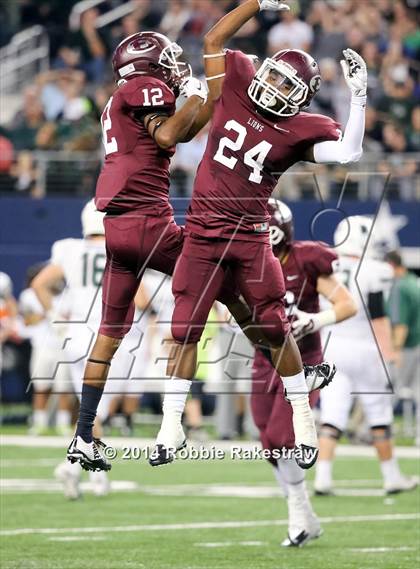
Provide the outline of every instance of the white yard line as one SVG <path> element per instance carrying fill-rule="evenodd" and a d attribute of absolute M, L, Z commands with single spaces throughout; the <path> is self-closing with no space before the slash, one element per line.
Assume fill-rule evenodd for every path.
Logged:
<path fill-rule="evenodd" d="M 375 547 L 369 548 L 350 548 L 349 551 L 360 553 L 381 553 L 397 551 L 416 551 L 416 547 L 408 547 L 402 546 L 400 547 L 381 547 L 373 548 Z"/>
<path fill-rule="evenodd" d="M 28 479 L 0 479 L 0 489 L 2 494 L 19 493 L 62 493 L 63 489 L 62 484 L 56 480 L 52 479 Z M 136 482 L 130 481 L 111 480 L 111 491 L 118 492 L 137 491 L 139 490 L 139 486 Z M 79 485 L 82 491 L 93 491 L 93 484 L 90 482 L 83 482 Z"/>
<path fill-rule="evenodd" d="M 223 542 L 210 542 L 194 543 L 194 546 L 200 547 L 213 548 L 225 547 L 234 546 L 262 546 L 267 544 L 269 542 L 257 541 L 227 541 Z"/>
<path fill-rule="evenodd" d="M 121 526 L 103 526 L 68 528 L 23 528 L 8 530 L 0 530 L 0 536 L 10 536 L 39 534 L 56 535 L 98 533 L 146 532 L 151 531 L 169 531 L 211 529 L 240 528 L 245 528 L 279 526 L 287 526 L 288 520 L 256 520 L 254 521 L 227 521 L 168 524 L 135 525 Z M 420 520 L 420 514 L 416 513 L 407 513 L 405 514 L 395 514 L 356 516 L 342 516 L 321 518 L 320 522 L 325 524 L 332 523 L 356 523 L 375 522 Z"/>
<path fill-rule="evenodd" d="M 50 536 L 49 541 L 63 542 L 76 541 L 101 541 L 105 540 L 105 537 L 95 536 L 64 536 L 62 537 L 51 537 Z"/>
<path fill-rule="evenodd" d="M 69 437 L 52 436 L 14 435 L 0 435 L 0 445 L 11 446 L 39 448 L 59 448 L 63 449 L 67 448 L 69 441 Z M 120 449 L 124 447 L 138 447 L 142 448 L 154 445 L 156 439 L 114 437 L 108 437 L 105 442 L 110 446 Z M 339 445 L 337 449 L 337 455 L 341 457 L 349 457 L 376 458 L 375 450 L 370 446 L 348 445 Z M 226 452 L 230 452 L 232 448 L 240 448 L 250 451 L 256 448 L 260 448 L 260 444 L 256 441 L 209 441 L 203 446 L 207 448 L 213 446 Z M 397 458 L 420 458 L 420 449 L 416 447 L 404 447 L 400 446 L 395 449 Z"/>
<path fill-rule="evenodd" d="M 118 481 L 112 480 L 110 489 L 114 492 L 128 491 L 137 492 L 148 495 L 157 496 L 213 498 L 271 499 L 284 497 L 278 486 L 258 485 L 215 484 L 153 485 L 141 485 L 131 481 Z M 56 479 L 36 478 L 2 478 L 0 482 L 0 489 L 3 494 L 28 493 L 62 493 L 62 486 Z M 358 480 L 348 481 L 347 488 L 341 484 L 339 488 L 335 488 L 335 495 L 340 496 L 378 497 L 385 496 L 385 491 L 381 488 L 368 487 L 362 488 Z M 84 481 L 81 485 L 81 491 L 88 491 L 92 490 L 90 483 Z"/>
<path fill-rule="evenodd" d="M 35 459 L 6 459 L 0 460 L 0 468 L 20 468 L 18 467 L 27 468 L 28 466 L 33 467 L 48 467 L 57 466 L 57 459 L 51 458 L 37 458 Z"/>

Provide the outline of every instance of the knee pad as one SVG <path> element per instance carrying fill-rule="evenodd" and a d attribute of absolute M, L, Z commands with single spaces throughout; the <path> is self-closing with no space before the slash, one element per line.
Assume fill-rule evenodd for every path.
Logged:
<path fill-rule="evenodd" d="M 134 302 L 127 306 L 118 307 L 103 303 L 102 315 L 102 319 L 99 331 L 100 334 L 106 336 L 118 339 L 122 339 L 130 330 L 132 326 L 135 311 Z"/>
<path fill-rule="evenodd" d="M 390 425 L 379 425 L 377 426 L 373 426 L 369 429 L 371 429 L 372 441 L 375 442 L 386 441 L 391 439 L 392 437 L 392 426 Z"/>
<path fill-rule="evenodd" d="M 320 438 L 321 437 L 329 438 L 337 441 L 341 438 L 342 434 L 342 431 L 336 427 L 330 424 L 326 423 L 321 426 L 319 434 Z"/>
<path fill-rule="evenodd" d="M 290 324 L 285 313 L 284 307 L 279 301 L 266 305 L 261 309 L 257 309 L 257 315 L 256 313 L 258 324 L 260 325 L 265 336 L 271 344 L 278 347 L 282 345 L 290 330 Z"/>
<path fill-rule="evenodd" d="M 177 344 L 196 344 L 200 341 L 204 327 L 200 325 L 199 326 L 188 323 L 176 323 L 172 322 L 171 329 L 171 333 L 173 338 Z"/>

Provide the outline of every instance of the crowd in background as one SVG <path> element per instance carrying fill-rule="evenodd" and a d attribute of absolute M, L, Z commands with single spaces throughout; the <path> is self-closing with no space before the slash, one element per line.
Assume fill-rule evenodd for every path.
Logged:
<path fill-rule="evenodd" d="M 38 160 L 34 151 L 99 152 L 101 143 L 99 116 L 115 87 L 110 64 L 110 55 L 122 39 L 138 31 L 151 29 L 162 32 L 181 45 L 194 73 L 199 76 L 203 73 L 202 43 L 205 32 L 238 2 L 227 0 L 138 0 L 134 11 L 112 25 L 96 28 L 97 18 L 105 11 L 123 4 L 122 0 L 109 0 L 82 13 L 79 28 L 69 25 L 69 17 L 74 1 L 50 0 L 46 1 L 22 0 L 13 15 L 2 5 L 0 12 L 1 43 L 6 44 L 14 32 L 39 23 L 48 31 L 50 41 L 50 70 L 36 77 L 35 82 L 24 89 L 22 107 L 8 124 L 0 125 L 0 176 L 8 178 L 8 184 L 0 185 L 36 197 L 42 195 Z M 342 78 L 339 62 L 343 48 L 350 47 L 360 53 L 367 62 L 369 77 L 367 124 L 364 148 L 378 156 L 374 168 L 379 173 L 392 172 L 399 198 L 410 199 L 417 197 L 415 185 L 407 180 L 415 180 L 419 161 L 407 154 L 420 151 L 419 61 L 420 57 L 420 30 L 418 26 L 420 3 L 415 0 L 292 0 L 290 13 L 262 12 L 246 24 L 228 46 L 257 56 L 261 59 L 285 47 L 297 48 L 309 51 L 319 63 L 323 84 L 310 110 L 329 115 L 345 126 L 348 112 L 349 93 Z M 205 130 L 191 143 L 180 146 L 173 164 L 173 192 L 178 195 L 188 195 L 190 191 L 188 180 L 195 171 L 205 146 L 206 136 Z M 90 176 L 81 181 L 75 192 L 93 193 L 96 170 L 101 166 L 99 162 L 94 165 Z M 339 173 L 332 182 L 341 186 Z M 293 197 L 293 188 L 289 189 L 289 197 Z"/>

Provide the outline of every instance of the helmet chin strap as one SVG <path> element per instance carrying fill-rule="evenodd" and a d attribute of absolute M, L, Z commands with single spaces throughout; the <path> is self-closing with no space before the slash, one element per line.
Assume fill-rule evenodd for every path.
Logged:
<path fill-rule="evenodd" d="M 275 96 L 264 91 L 264 92 L 261 97 L 261 102 L 268 108 L 274 107 L 276 105 L 277 101 Z"/>

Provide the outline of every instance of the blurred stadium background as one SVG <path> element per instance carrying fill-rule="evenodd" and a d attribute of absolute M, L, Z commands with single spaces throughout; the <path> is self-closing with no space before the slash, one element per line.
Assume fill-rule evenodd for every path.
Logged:
<path fill-rule="evenodd" d="M 14 296 L 18 301 L 30 267 L 48 260 L 54 240 L 81 236 L 80 213 L 83 206 L 94 194 L 96 178 L 101 167 L 102 153 L 99 117 L 114 88 L 109 56 L 123 38 L 140 30 L 159 30 L 180 44 L 195 74 L 202 75 L 202 37 L 209 28 L 238 2 L 227 0 L 16 0 L 0 3 L 0 270 L 11 277 Z M 349 93 L 342 78 L 339 62 L 343 47 L 355 48 L 367 61 L 369 77 L 367 124 L 363 159 L 349 168 L 301 164 L 283 176 L 276 191 L 294 211 L 296 238 L 330 240 L 337 217 L 312 225 L 315 214 L 325 208 L 336 208 L 338 198 L 345 214 L 376 214 L 380 208 L 375 231 L 385 250 L 400 250 L 405 266 L 420 276 L 419 228 L 420 210 L 420 90 L 419 79 L 420 43 L 419 0 L 291 0 L 292 13 L 281 16 L 265 11 L 245 25 L 229 46 L 263 58 L 286 46 L 308 50 L 319 62 L 324 84 L 310 108 L 346 123 Z M 12 322 L 3 303 L 0 308 L 3 330 L 3 366 L 1 378 L 2 420 L 4 433 L 24 433 L 30 423 L 32 390 L 28 389 L 31 346 L 21 327 Z M 192 189 L 192 181 L 206 143 L 206 131 L 187 144 L 179 146 L 172 164 L 171 195 L 177 219 L 181 223 Z M 413 394 L 410 390 L 396 397 L 398 441 L 407 444 L 415 443 Z M 210 436 L 255 438 L 255 428 L 241 420 L 245 407 L 240 402 L 234 407 L 236 419 L 229 432 L 223 433 L 217 421 L 217 408 L 204 423 Z M 134 434 L 151 437 L 154 432 L 146 423 L 158 424 L 159 402 L 145 401 L 135 419 Z M 111 431 L 115 435 L 120 425 L 117 420 Z M 382 563 L 381 567 L 402 567 Z"/>
<path fill-rule="evenodd" d="M 89 561 L 91 568 L 142 567 L 149 569 L 279 567 L 276 549 L 281 535 L 266 528 L 286 524 L 286 503 L 271 500 L 279 494 L 263 461 L 229 461 L 180 461 L 168 470 L 151 471 L 144 461 L 115 461 L 111 477 L 113 493 L 98 507 L 91 495 L 70 509 L 52 475 L 67 441 L 60 426 L 57 396 L 50 398 L 46 425 L 35 429 L 30 367 L 33 340 L 22 294 L 31 275 L 50 258 L 51 246 L 58 239 L 81 236 L 80 212 L 93 193 L 103 157 L 99 117 L 114 88 L 109 56 L 123 38 L 140 30 L 158 30 L 180 43 L 195 74 L 202 75 L 202 35 L 227 11 L 239 2 L 228 0 L 15 0 L 0 4 L 0 271 L 10 277 L 11 288 L 0 298 L 1 396 L 0 431 L 2 435 L 2 505 L 3 567 L 27 569 L 79 569 Z M 282 177 L 276 192 L 293 209 L 296 238 L 330 240 L 338 219 L 334 211 L 315 219 L 317 213 L 340 206 L 345 215 L 376 214 L 375 239 L 383 253 L 397 249 L 410 272 L 420 276 L 420 57 L 419 0 L 290 0 L 291 14 L 264 12 L 244 26 L 229 46 L 263 58 L 286 46 L 308 50 L 320 63 L 324 83 L 311 108 L 346 123 L 349 96 L 338 64 L 343 47 L 351 47 L 363 55 L 369 69 L 367 124 L 363 159 L 349 168 L 300 164 Z M 372 450 L 365 446 L 370 436 L 356 407 L 347 432 L 345 450 L 341 449 L 336 472 L 338 495 L 332 501 L 313 499 L 329 537 L 300 554 L 301 566 L 329 568 L 411 568 L 415 563 L 419 502 L 410 495 L 384 499 L 379 472 Z M 217 395 L 195 394 L 206 416 L 192 403 L 188 420 L 197 426 L 190 439 L 242 439 L 243 444 L 253 444 L 258 435 L 249 415 L 247 395 L 224 392 L 228 377 L 222 365 L 202 367 L 201 379 L 221 383 Z M 419 377 L 412 376 L 409 389 L 398 384 L 398 373 L 394 375 L 397 453 L 406 474 L 418 474 L 416 404 L 419 400 Z M 155 436 L 160 417 L 160 395 L 152 392 L 136 398 L 132 423 L 124 404 L 116 403 L 106 436 L 118 435 L 121 444 L 130 444 L 126 434 L 147 440 Z M 206 130 L 189 143 L 178 147 L 171 171 L 171 196 L 178 223 L 182 223 L 192 188 L 192 181 L 206 143 Z M 238 345 L 234 358 L 237 372 L 249 378 L 252 355 Z M 214 362 L 235 330 L 223 325 L 218 330 Z M 141 355 L 140 368 L 144 371 L 160 353 L 156 344 Z M 145 281 L 151 295 L 160 283 L 153 274 Z M 408 330 L 415 347 L 418 351 L 419 330 Z M 162 542 L 160 533 L 167 527 L 174 531 Z M 38 339 L 37 349 L 48 353 L 49 346 Z M 90 537 L 101 541 L 92 553 Z M 419 311 L 419 305 L 407 304 L 409 313 Z M 141 503 L 131 499 L 133 491 L 141 494 Z M 139 555 L 138 535 L 146 535 Z M 171 293 L 162 288 L 163 306 Z M 393 325 L 407 324 L 395 318 Z"/>

